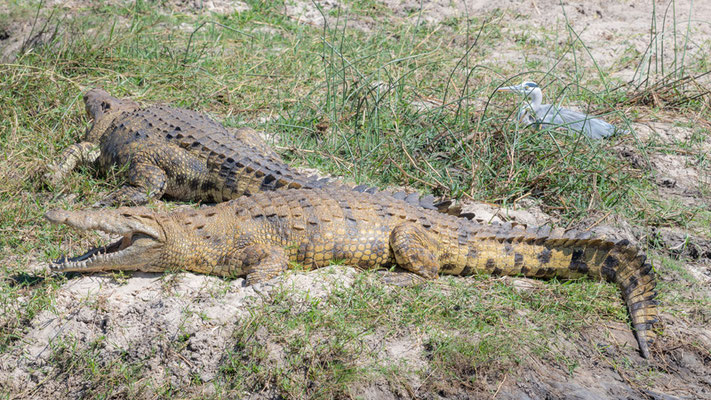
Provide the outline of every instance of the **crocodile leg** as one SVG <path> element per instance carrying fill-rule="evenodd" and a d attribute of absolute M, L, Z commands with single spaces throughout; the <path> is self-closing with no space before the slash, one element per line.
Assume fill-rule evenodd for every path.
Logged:
<path fill-rule="evenodd" d="M 195 193 L 195 188 L 190 186 L 200 181 L 205 181 L 206 169 L 204 161 L 179 146 L 150 143 L 135 142 L 123 150 L 128 154 L 124 159 L 130 160 L 128 171 L 128 184 L 112 194 L 98 204 L 104 206 L 123 204 L 141 205 L 147 203 L 150 198 L 159 198 L 165 194 L 178 198 L 189 200 L 196 198 L 189 193 Z M 208 193 L 197 193 L 203 196 L 196 199 L 207 198 Z"/>
<path fill-rule="evenodd" d="M 58 158 L 58 162 L 48 165 L 48 170 L 45 176 L 46 181 L 53 186 L 57 185 L 73 170 L 80 164 L 91 164 L 99 157 L 100 151 L 97 144 L 91 142 L 83 141 L 72 145 L 62 151 Z"/>
<path fill-rule="evenodd" d="M 128 173 L 128 178 L 130 185 L 124 186 L 101 201 L 96 205 L 101 207 L 122 204 L 141 205 L 148 202 L 149 198 L 160 198 L 165 190 L 167 176 L 164 170 L 153 164 L 140 159 L 131 164 Z"/>
<path fill-rule="evenodd" d="M 437 278 L 440 267 L 438 256 L 439 251 L 437 243 L 423 227 L 410 222 L 405 222 L 396 226 L 390 234 L 390 246 L 395 257 L 396 262 L 399 267 L 408 271 L 404 273 L 386 273 L 383 277 L 387 283 L 400 286 L 411 286 L 429 280 Z"/>
<path fill-rule="evenodd" d="M 251 285 L 269 280 L 277 276 L 288 268 L 288 258 L 284 249 L 274 246 L 263 244 L 252 244 L 240 250 L 234 255 L 230 257 L 220 266 L 216 266 L 212 273 L 223 275 L 246 275 L 246 281 L 247 285 Z"/>

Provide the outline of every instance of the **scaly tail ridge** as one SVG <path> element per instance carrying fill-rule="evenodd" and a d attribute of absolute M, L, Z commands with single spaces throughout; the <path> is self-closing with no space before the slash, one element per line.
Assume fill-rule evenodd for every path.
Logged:
<path fill-rule="evenodd" d="M 591 233 L 572 230 L 552 229 L 548 226 L 530 227 L 513 223 L 495 224 L 478 224 L 468 234 L 469 249 L 466 258 L 466 265 L 462 269 L 449 271 L 466 275 L 475 271 L 480 271 L 501 275 L 524 275 L 528 277 L 574 279 L 585 275 L 617 283 L 628 308 L 642 356 L 649 358 L 649 343 L 654 339 L 653 324 L 657 322 L 656 281 L 652 267 L 646 260 L 646 256 L 626 240 L 615 242 L 602 238 L 592 238 Z"/>
<path fill-rule="evenodd" d="M 629 311 L 641 353 L 644 358 L 649 358 L 649 349 L 648 344 L 654 340 L 653 324 L 658 322 L 656 294 L 656 281 L 651 264 L 646 262 L 646 256 L 642 254 L 634 247 L 630 246 L 628 240 L 621 240 L 611 249 L 610 254 L 606 259 L 602 271 L 605 278 L 618 284 L 622 292 Z"/>

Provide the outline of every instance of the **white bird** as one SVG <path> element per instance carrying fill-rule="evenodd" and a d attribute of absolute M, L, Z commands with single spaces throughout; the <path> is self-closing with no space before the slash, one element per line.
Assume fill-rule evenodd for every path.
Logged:
<path fill-rule="evenodd" d="M 522 106 L 517 118 L 528 126 L 533 125 L 538 126 L 565 127 L 573 131 L 579 132 L 592 139 L 600 139 L 608 137 L 612 135 L 617 131 L 621 133 L 626 131 L 619 130 L 614 126 L 598 118 L 592 117 L 586 114 L 549 104 L 541 104 L 543 96 L 541 90 L 537 84 L 533 82 L 523 82 L 521 85 L 502 87 L 496 91 L 502 91 L 518 93 L 528 97 L 528 104 Z"/>

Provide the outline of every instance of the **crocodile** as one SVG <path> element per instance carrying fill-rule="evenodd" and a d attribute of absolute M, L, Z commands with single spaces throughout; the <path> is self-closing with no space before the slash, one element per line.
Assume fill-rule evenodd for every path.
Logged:
<path fill-rule="evenodd" d="M 335 260 L 362 268 L 393 267 L 383 273 L 385 281 L 398 285 L 410 285 L 436 278 L 440 273 L 464 276 L 480 273 L 546 278 L 574 279 L 585 276 L 614 282 L 619 286 L 627 306 L 642 356 L 648 357 L 653 325 L 657 320 L 655 277 L 645 255 L 627 241 L 614 242 L 583 232 L 512 224 L 490 224 L 424 209 L 386 195 L 355 192 L 338 188 L 286 190 L 260 193 L 212 206 L 157 212 L 144 207 L 124 207 L 108 210 L 49 211 L 45 216 L 49 221 L 83 230 L 96 230 L 123 236 L 117 242 L 93 249 L 81 256 L 61 259 L 49 264 L 54 272 L 91 272 L 113 270 L 135 270 L 154 272 L 183 270 L 226 277 L 245 276 L 248 285 L 274 278 L 294 262 L 307 268 L 324 267 Z"/>
<path fill-rule="evenodd" d="M 139 205 L 147 203 L 150 198 L 170 197 L 177 200 L 216 203 L 255 193 L 283 188 L 319 188 L 329 185 L 342 185 L 325 178 L 301 173 L 286 164 L 264 141 L 256 131 L 250 128 L 243 128 L 232 132 L 206 115 L 195 111 L 163 105 L 142 106 L 133 101 L 115 98 L 103 89 L 93 89 L 84 94 L 87 115 L 94 121 L 83 141 L 72 145 L 63 151 L 57 162 L 49 165 L 46 177 L 51 185 L 57 186 L 65 176 L 80 164 L 94 163 L 100 171 L 108 171 L 115 166 L 126 166 L 127 184 L 102 201 L 97 205 Z M 417 199 L 423 208 L 436 208 L 444 212 L 456 212 L 448 209 L 451 200 L 435 201 L 434 196 L 407 196 L 402 192 L 390 194 L 412 200 Z M 360 185 L 352 188 L 357 191 L 377 191 L 375 188 Z"/>

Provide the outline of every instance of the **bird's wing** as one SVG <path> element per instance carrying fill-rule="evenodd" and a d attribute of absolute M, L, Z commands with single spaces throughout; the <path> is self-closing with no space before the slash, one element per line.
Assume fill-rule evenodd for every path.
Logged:
<path fill-rule="evenodd" d="M 593 117 L 584 113 L 579 112 L 565 108 L 559 108 L 553 105 L 543 105 L 537 113 L 541 121 L 546 124 L 558 126 L 563 126 L 575 131 L 582 133 L 592 139 L 600 139 L 608 137 L 614 134 L 616 129 L 614 126 L 598 118 Z"/>

